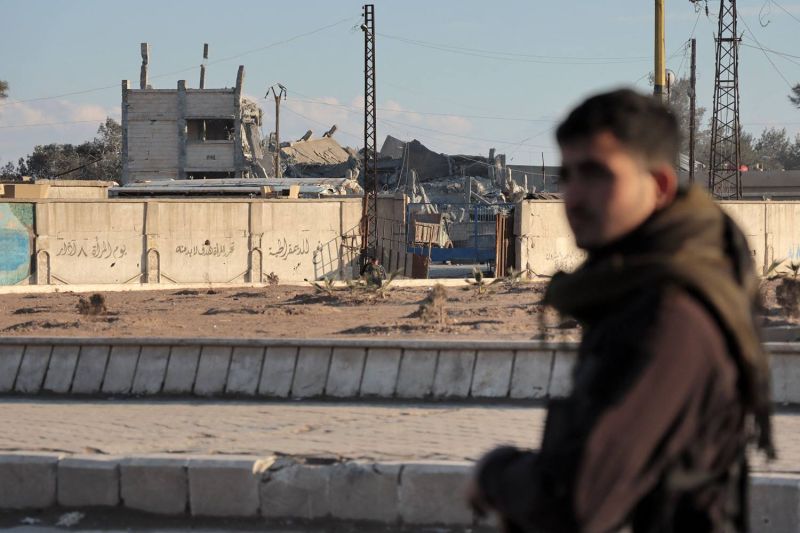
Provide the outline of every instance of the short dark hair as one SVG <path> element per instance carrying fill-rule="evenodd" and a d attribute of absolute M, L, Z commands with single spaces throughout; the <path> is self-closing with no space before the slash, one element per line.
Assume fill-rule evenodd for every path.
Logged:
<path fill-rule="evenodd" d="M 599 94 L 591 97 L 575 108 L 559 126 L 556 133 L 557 142 L 561 145 L 568 144 L 573 141 L 585 140 L 605 131 L 609 132 L 632 151 L 641 154 L 648 162 L 665 161 L 673 164 L 677 161 L 680 142 L 680 134 L 677 119 L 667 106 L 661 103 L 651 96 L 641 94 L 629 89 L 620 89 L 615 91 Z"/>

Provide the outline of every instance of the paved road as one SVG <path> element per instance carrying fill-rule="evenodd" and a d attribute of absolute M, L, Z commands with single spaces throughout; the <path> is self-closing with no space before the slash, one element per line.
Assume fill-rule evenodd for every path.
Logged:
<path fill-rule="evenodd" d="M 334 456 L 351 459 L 380 460 L 474 460 L 486 450 L 503 443 L 535 447 L 539 441 L 544 421 L 544 408 L 532 406 L 451 404 L 280 402 L 93 400 L 87 401 L 44 399 L 0 399 L 0 451 L 48 451 L 72 454 L 98 453 L 116 455 L 149 454 L 225 454 L 270 455 L 276 452 L 300 456 Z M 800 472 L 800 410 L 778 412 L 775 421 L 780 458 L 769 466 L 755 460 L 755 471 Z"/>
<path fill-rule="evenodd" d="M 191 532 L 204 533 L 300 533 L 489 533 L 485 528 L 471 528 L 467 529 L 435 527 L 427 528 L 408 528 L 361 523 L 357 524 L 338 521 L 321 521 L 310 524 L 269 522 L 259 518 L 247 519 L 172 517 L 164 517 L 133 512 L 122 509 L 105 510 L 101 509 L 86 509 L 80 513 L 72 526 L 56 525 L 65 517 L 70 518 L 64 510 L 51 510 L 40 513 L 22 511 L 7 513 L 0 513 L 0 531 L 16 533 L 62 533 L 67 530 L 76 533 L 187 533 Z"/>

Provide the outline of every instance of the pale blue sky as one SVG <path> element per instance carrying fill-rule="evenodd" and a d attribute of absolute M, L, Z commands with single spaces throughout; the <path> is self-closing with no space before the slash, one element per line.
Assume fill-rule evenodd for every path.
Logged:
<path fill-rule="evenodd" d="M 282 117 L 282 138 L 297 138 L 310 128 L 319 136 L 331 123 L 338 123 L 341 143 L 360 146 L 363 120 L 359 111 L 363 93 L 363 36 L 358 27 L 363 2 L 347 0 L 274 1 L 142 0 L 133 3 L 114 0 L 0 0 L 0 77 L 12 85 L 8 101 L 0 104 L 0 165 L 30 152 L 35 144 L 82 141 L 91 138 L 104 115 L 119 118 L 120 80 L 129 79 L 138 87 L 140 41 L 152 44 L 151 83 L 157 88 L 173 88 L 180 78 L 197 87 L 203 42 L 211 46 L 206 87 L 233 86 L 238 64 L 246 65 L 245 93 L 261 99 L 268 85 L 281 81 L 289 90 Z M 416 138 L 439 152 L 485 153 L 493 146 L 517 163 L 540 163 L 542 150 L 549 165 L 558 161 L 550 130 L 553 121 L 586 95 L 611 87 L 634 84 L 648 93 L 647 74 L 652 71 L 653 2 L 640 0 L 573 1 L 381 0 L 376 2 L 379 143 L 387 133 L 406 138 Z M 800 131 L 800 112 L 787 101 L 789 87 L 760 50 L 744 46 L 740 53 L 741 116 L 745 129 L 757 134 L 767 125 L 785 126 L 793 136 Z M 795 0 L 739 0 L 740 15 L 763 46 L 797 57 L 769 56 L 789 83 L 800 83 L 800 4 Z M 710 1 L 711 19 L 696 13 L 688 0 L 667 0 L 667 50 L 670 69 L 688 74 L 688 56 L 681 47 L 694 31 L 698 42 L 698 104 L 711 107 L 714 58 L 713 38 L 719 1 Z M 266 131 L 272 129 L 273 101 L 260 100 L 265 111 Z M 745 45 L 757 45 L 741 22 Z M 459 53 L 441 50 L 455 46 Z"/>

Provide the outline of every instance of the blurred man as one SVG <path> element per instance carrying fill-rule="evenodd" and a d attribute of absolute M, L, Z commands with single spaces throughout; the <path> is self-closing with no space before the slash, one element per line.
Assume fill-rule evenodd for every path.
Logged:
<path fill-rule="evenodd" d="M 380 288 L 386 278 L 386 272 L 380 261 L 377 257 L 370 257 L 362 269 L 361 274 L 365 281 L 367 286 L 373 288 Z"/>
<path fill-rule="evenodd" d="M 752 439 L 771 458 L 774 454 L 771 438 L 767 359 L 761 348 L 754 317 L 758 288 L 749 251 L 740 229 L 699 189 L 680 189 L 674 163 L 678 157 L 679 135 L 676 119 L 656 100 L 625 89 L 592 97 L 575 109 L 558 129 L 557 138 L 562 154 L 561 185 L 567 217 L 578 246 L 588 252 L 588 259 L 573 274 L 557 273 L 546 292 L 545 303 L 581 322 L 583 333 L 571 396 L 550 402 L 543 440 L 538 453 L 504 446 L 491 452 L 478 464 L 470 500 L 479 511 L 495 511 L 507 531 L 604 532 L 630 527 L 633 532 L 731 532 L 747 530 L 746 496 L 747 478 L 746 446 Z"/>

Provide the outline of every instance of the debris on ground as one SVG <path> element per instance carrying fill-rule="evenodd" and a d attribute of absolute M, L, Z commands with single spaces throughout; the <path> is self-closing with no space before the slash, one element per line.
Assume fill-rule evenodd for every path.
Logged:
<path fill-rule="evenodd" d="M 84 297 L 80 297 L 77 307 L 79 314 L 93 316 L 102 315 L 107 313 L 105 298 L 102 294 L 96 293 L 90 296 L 88 300 Z"/>
<path fill-rule="evenodd" d="M 82 521 L 86 514 L 76 511 L 62 514 L 59 518 L 55 525 L 58 527 L 71 527 L 76 525 Z"/>

